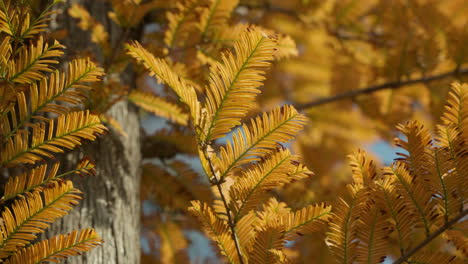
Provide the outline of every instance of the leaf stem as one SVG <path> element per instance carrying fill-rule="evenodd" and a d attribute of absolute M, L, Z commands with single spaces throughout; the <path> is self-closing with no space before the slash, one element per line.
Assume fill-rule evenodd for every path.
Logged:
<path fill-rule="evenodd" d="M 221 184 L 222 183 L 216 176 L 216 172 L 209 156 L 207 153 L 206 147 L 204 147 L 202 152 L 209 164 L 211 172 L 213 176 L 214 182 L 219 192 L 221 199 L 226 210 L 226 212 L 228 219 L 228 224 L 230 228 L 231 232 L 231 236 L 234 242 L 239 259 L 239 264 L 244 264 L 243 257 L 238 237 L 237 236 L 235 228 L 235 224 L 231 216 L 231 211 L 228 205 L 227 200 L 222 191 Z"/>
<path fill-rule="evenodd" d="M 468 213 L 468 209 L 464 209 L 461 213 L 451 220 L 449 221 L 436 231 L 428 236 L 427 238 L 415 247 L 403 255 L 392 264 L 401 264 L 405 262 L 413 255 L 428 244 L 429 243 L 438 236 L 445 231 L 450 228 L 460 220 L 465 217 Z"/>

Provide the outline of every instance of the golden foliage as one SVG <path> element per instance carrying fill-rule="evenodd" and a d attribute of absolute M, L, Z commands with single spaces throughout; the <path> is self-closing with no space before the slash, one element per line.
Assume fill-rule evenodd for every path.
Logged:
<path fill-rule="evenodd" d="M 41 33 L 47 28 L 47 23 L 50 19 L 50 15 L 54 14 L 56 12 L 50 10 L 57 1 L 53 3 L 46 8 L 34 19 L 31 16 L 28 9 L 21 5 L 16 5 L 14 1 L 6 0 L 1 3 L 0 8 L 0 32 L 4 32 L 10 36 L 16 36 L 20 39 L 25 39 L 32 38 Z"/>
<path fill-rule="evenodd" d="M 0 2 L 0 81 L 1 85 L 0 102 L 1 117 L 0 118 L 1 170 L 2 175 L 8 175 L 0 202 L 2 206 L 0 230 L 0 258 L 2 263 L 41 263 L 45 261 L 57 262 L 71 256 L 78 255 L 100 244 L 101 240 L 92 228 L 81 232 L 75 231 L 68 235 L 63 235 L 36 243 L 39 234 L 44 232 L 55 221 L 68 213 L 81 199 L 81 191 L 74 188 L 72 182 L 60 179 L 70 174 L 91 175 L 95 174 L 94 163 L 87 158 L 82 159 L 74 170 L 58 174 L 60 162 L 51 163 L 49 159 L 56 158 L 56 154 L 80 145 L 85 139 L 94 140 L 97 134 L 102 134 L 107 129 L 101 124 L 97 115 L 92 114 L 87 110 L 74 109 L 86 100 L 90 88 L 87 83 L 97 82 L 104 72 L 88 59 L 76 59 L 67 64 L 65 71 L 59 71 L 55 66 L 62 55 L 64 46 L 55 41 L 50 45 L 48 39 L 41 34 L 48 26 L 49 16 L 55 12 L 49 10 L 60 1 L 55 1 L 36 17 L 32 15 L 30 6 L 24 1 L 8 1 Z"/>
<path fill-rule="evenodd" d="M 293 181 L 307 178 L 311 173 L 307 168 L 300 174 L 295 175 L 295 178 L 291 175 L 297 167 L 298 161 L 297 162 L 298 157 L 291 155 L 289 151 L 285 149 L 286 150 L 280 150 L 265 158 L 263 162 L 252 168 L 243 171 L 241 176 L 236 178 L 236 181 L 230 189 L 230 194 L 233 210 L 235 214 L 234 220 L 236 221 L 252 210 L 269 199 L 270 195 L 268 191 L 282 186 Z"/>
<path fill-rule="evenodd" d="M 156 96 L 150 93 L 141 92 L 137 91 L 133 91 L 128 95 L 128 99 L 145 110 L 150 112 L 158 116 L 166 118 L 182 125 L 188 125 L 188 115 L 181 109 L 176 105 L 168 102 L 162 98 Z"/>
<path fill-rule="evenodd" d="M 206 96 L 203 105 L 199 100 L 194 88 L 174 71 L 170 68 L 171 62 L 154 56 L 136 42 L 127 46 L 128 54 L 144 65 L 147 70 L 160 81 L 169 86 L 188 107 L 190 111 L 198 143 L 198 154 L 205 172 L 213 186 L 212 190 L 215 197 L 213 207 L 199 200 L 193 201 L 189 211 L 199 219 L 205 232 L 218 246 L 222 255 L 231 263 L 242 263 L 249 261 L 264 263 L 288 262 L 287 256 L 283 252 L 285 242 L 317 231 L 329 218 L 331 207 L 322 204 L 310 205 L 296 211 L 280 215 L 276 214 L 269 216 L 269 211 L 262 211 L 261 204 L 272 198 L 272 192 L 287 184 L 310 177 L 312 173 L 293 155 L 280 145 L 293 139 L 305 124 L 306 118 L 290 105 L 275 108 L 243 124 L 240 120 L 256 107 L 254 100 L 263 84 L 265 71 L 275 57 L 286 57 L 294 54 L 294 42 L 285 36 L 281 45 L 290 46 L 278 53 L 278 37 L 259 27 L 246 28 L 233 42 L 232 50 L 222 53 L 220 61 L 212 63 L 206 88 Z M 199 26 L 204 38 L 218 38 L 223 31 L 220 27 L 224 26 L 235 3 L 227 1 L 210 1 L 208 7 L 202 10 L 202 17 Z M 177 6 L 178 13 L 169 13 L 169 27 L 165 34 L 165 42 L 170 48 L 174 45 L 176 35 L 188 34 L 193 14 L 187 14 L 188 10 L 197 10 L 195 1 L 188 1 Z M 161 204 L 166 204 L 165 200 L 178 200 L 166 195 L 170 193 L 184 193 L 182 184 L 173 182 L 176 178 L 156 167 L 147 165 L 160 174 L 159 180 L 167 182 L 161 186 L 182 186 L 172 191 L 159 190 Z M 217 150 L 211 146 L 214 140 L 223 138 L 236 127 L 226 146 L 222 146 Z M 269 247 L 268 241 L 273 238 L 277 240 L 274 247 Z M 187 28 L 179 28 L 181 22 Z"/>
<path fill-rule="evenodd" d="M 159 205 L 154 221 L 161 243 L 158 250 L 162 262 L 178 262 L 177 253 L 187 246 L 181 231 L 194 228 L 184 210 L 190 199 L 194 199 L 189 210 L 201 221 L 203 231 L 215 242 L 227 261 L 237 263 L 330 262 L 328 254 L 323 254 L 323 235 L 310 235 L 330 220 L 327 244 L 338 261 L 344 263 L 379 263 L 390 257 L 401 262 L 458 262 L 452 255 L 456 249 L 442 246 L 439 241 L 431 241 L 431 247 L 442 251 L 437 253 L 411 252 L 438 232 L 450 237 L 454 247 L 463 253 L 465 241 L 455 234 L 452 222 L 466 215 L 467 129 L 466 85 L 454 84 L 447 108 L 433 140 L 431 118 L 439 116 L 446 91 L 443 79 L 466 75 L 466 21 L 462 1 L 351 1 L 289 1 L 185 0 L 160 4 L 161 9 L 149 17 L 165 30 L 147 33 L 140 42 L 132 41 L 126 47 L 126 52 L 160 82 L 172 89 L 190 113 L 190 118 L 170 100 L 131 91 L 128 98 L 146 110 L 175 121 L 170 128 L 148 137 L 143 150 L 145 158 L 158 158 L 157 165 L 145 164 L 143 198 Z M 344 158 L 358 145 L 382 137 L 386 139 L 401 134 L 395 141 L 403 150 L 395 164 L 381 169 L 362 149 L 349 156 L 353 183 L 341 188 L 348 173 L 343 171 Z M 157 4 L 136 0 L 112 1 L 114 10 L 108 17 L 126 29 L 136 26 L 146 12 Z M 188 165 L 173 165 L 170 160 L 180 158 L 180 153 L 198 157 L 209 181 L 213 198 L 196 197 L 198 191 L 205 194 L 209 187 L 198 182 L 194 173 L 181 173 Z M 353 99 L 315 109 L 304 109 L 309 100 L 326 96 L 332 100 Z M 293 156 L 283 145 L 295 138 L 306 122 L 306 116 L 314 121 L 294 146 Z M 321 201 L 334 199 L 346 189 L 349 195 L 338 199 L 333 211 Z M 270 69 L 268 81 L 264 82 L 272 60 L 295 57 Z M 308 181 L 295 182 L 312 176 L 305 163 L 319 175 Z M 369 94 L 359 88 L 384 86 Z M 171 242 L 172 236 L 163 230 L 174 230 L 173 238 L 181 244 L 174 246 Z M 89 26 L 94 18 L 81 11 Z M 105 54 L 111 70 L 114 55 Z M 285 103 L 299 104 L 298 109 L 291 106 L 276 107 Z M 10 51 L 11 47 L 1 43 L 0 50 Z M 292 247 L 285 247 L 285 241 L 296 240 Z M 165 10 L 166 23 L 158 13 Z"/>
<path fill-rule="evenodd" d="M 292 106 L 284 105 L 286 106 L 274 108 L 270 113 L 264 113 L 260 116 L 251 120 L 250 126 L 243 124 L 241 128 L 234 132 L 232 138 L 225 147 L 220 148 L 220 160 L 219 164 L 220 174 L 220 179 L 226 177 L 234 168 L 248 163 L 253 161 L 257 161 L 262 157 L 268 154 L 277 147 L 277 143 L 286 143 L 294 138 L 295 135 L 301 130 L 307 120 L 303 115 L 298 113 Z"/>
<path fill-rule="evenodd" d="M 232 234 L 229 228 L 229 224 L 225 221 L 217 217 L 214 211 L 210 206 L 205 203 L 202 203 L 198 201 L 193 201 L 189 211 L 193 213 L 203 225 L 205 231 L 210 238 L 215 241 L 220 249 L 222 255 L 224 255 L 230 263 L 239 263 L 239 257 L 236 251 L 236 247 L 234 239 Z"/>
<path fill-rule="evenodd" d="M 91 88 L 84 83 L 97 82 L 99 77 L 103 75 L 102 69 L 98 68 L 95 64 L 86 59 L 77 59 L 69 63 L 67 73 L 56 71 L 52 73 L 48 78 L 42 78 L 38 84 L 34 83 L 30 86 L 27 94 L 21 91 L 16 92 L 16 100 L 12 102 L 19 109 L 18 114 L 14 108 L 9 108 L 2 117 L 2 133 L 4 138 L 8 139 L 17 132 L 25 133 L 24 128 L 31 119 L 44 119 L 39 113 L 49 112 L 59 114 L 64 114 L 70 111 L 70 107 L 57 104 L 57 102 L 64 102 L 69 104 L 70 106 L 80 104 L 86 97 L 85 92 Z M 8 118 L 8 114 L 12 121 Z"/>
<path fill-rule="evenodd" d="M 421 235 L 428 241 L 432 240 L 436 234 L 446 231 L 445 236 L 450 237 L 458 249 L 463 252 L 464 244 L 455 231 L 447 230 L 455 223 L 451 219 L 461 219 L 467 212 L 463 205 L 466 201 L 463 195 L 464 190 L 454 186 L 454 182 L 462 185 L 467 179 L 468 175 L 456 167 L 453 148 L 457 148 L 458 153 L 466 153 L 467 147 L 463 133 L 449 132 L 454 128 L 464 132 L 463 124 L 467 121 L 463 112 L 464 96 L 459 84 L 454 84 L 447 109 L 438 128 L 438 145 L 434 145 L 430 132 L 416 120 L 397 127 L 406 139 L 396 138 L 395 143 L 405 150 L 405 154 L 401 153 L 392 166 L 383 168 L 383 176 L 378 177 L 374 162 L 365 157 L 362 151 L 357 152 L 351 159 L 354 183 L 348 186 L 352 197 L 349 203 L 341 199 L 336 207 L 331 222 L 327 240 L 329 247 L 340 262 L 347 263 L 358 262 L 381 263 L 391 253 L 391 233 L 396 233 L 401 259 L 429 263 L 441 262 L 449 263 L 461 261 L 452 256 L 441 253 L 432 255 L 419 253 L 414 256 L 406 255 Z"/>
<path fill-rule="evenodd" d="M 300 210 L 283 215 L 280 219 L 280 222 L 285 226 L 286 234 L 286 240 L 291 240 L 303 235 L 312 233 L 320 230 L 324 223 L 328 222 L 329 217 L 330 215 L 331 207 L 324 204 L 318 204 L 314 205 L 310 205 L 301 209 Z"/>
<path fill-rule="evenodd" d="M 181 1 L 176 3 L 176 12 L 167 12 L 168 28 L 165 32 L 164 38 L 164 42 L 168 48 L 172 48 L 178 46 L 184 42 L 179 43 L 177 39 L 181 39 L 185 40 L 190 32 L 191 29 L 196 26 L 197 13 L 198 13 L 196 9 L 201 5 L 203 1 L 199 0 L 188 0 L 183 2 Z"/>
<path fill-rule="evenodd" d="M 114 21 L 118 25 L 124 28 L 137 26 L 141 21 L 144 17 L 147 14 L 154 9 L 165 5 L 157 0 L 148 1 L 144 3 L 141 3 L 141 0 L 124 1 L 116 0 L 111 0 L 113 9 L 114 11 L 108 12 L 108 17 Z"/>
<path fill-rule="evenodd" d="M 11 256 L 5 263 L 12 264 L 38 264 L 46 261 L 51 262 L 57 262 L 71 256 L 78 256 L 85 252 L 90 250 L 101 244 L 102 240 L 93 229 L 85 229 L 81 231 L 74 231 L 66 235 L 61 234 L 48 240 L 44 240 L 20 251 Z"/>
<path fill-rule="evenodd" d="M 184 235 L 182 231 L 178 225 L 172 222 L 166 222 L 164 223 L 159 223 L 158 228 L 158 232 L 161 238 L 161 245 L 160 249 L 161 253 L 161 263 L 165 264 L 176 263 L 188 263 L 188 256 L 184 254 L 183 250 L 187 248 L 187 242 Z"/>
<path fill-rule="evenodd" d="M 188 106 L 190 110 L 192 121 L 193 119 L 195 125 L 198 124 L 199 112 L 199 104 L 194 88 L 176 75 L 172 70 L 167 62 L 160 58 L 156 58 L 141 46 L 138 42 L 134 42 L 134 43 L 127 45 L 128 54 L 143 64 L 150 74 L 152 76 L 156 77 L 158 81 L 166 84 L 179 96 L 180 100 Z"/>
<path fill-rule="evenodd" d="M 28 163 L 33 164 L 38 161 L 42 160 L 41 156 L 49 157 L 53 157 L 51 153 L 64 153 L 63 148 L 72 149 L 81 144 L 81 140 L 85 139 L 94 140 L 97 133 L 103 133 L 106 129 L 100 122 L 98 116 L 89 113 L 89 111 L 78 111 L 59 116 L 57 119 L 32 125 L 32 129 L 31 136 L 27 134 L 15 134 L 12 138 L 8 139 L 7 144 L 2 154 L 2 166 L 10 166 L 22 163 Z M 31 143 L 28 143 L 31 137 Z"/>
<path fill-rule="evenodd" d="M 88 175 L 94 175 L 96 172 L 94 168 L 95 164 L 87 158 L 83 158 L 75 169 L 61 174 L 57 174 L 60 164 L 59 162 L 53 164 L 51 168 L 48 169 L 48 165 L 44 164 L 17 176 L 10 177 L 5 185 L 4 195 L 1 199 L 3 202 L 24 193 L 32 191 L 33 189 L 38 190 L 43 190 L 44 186 L 48 186 L 51 182 L 55 182 L 63 177 L 71 174 L 75 174 L 83 176 Z"/>
<path fill-rule="evenodd" d="M 202 36 L 215 34 L 227 25 L 227 21 L 230 17 L 232 10 L 238 5 L 239 1 L 237 0 L 209 0 L 209 4 L 207 8 L 203 9 L 200 16 L 200 21 L 198 25 Z"/>
<path fill-rule="evenodd" d="M 253 244 L 252 249 L 249 255 L 249 263 L 276 263 L 276 260 L 272 251 L 273 250 L 280 250 L 285 246 L 283 245 L 285 238 L 285 227 L 280 225 L 281 226 L 272 226 L 265 227 L 265 228 L 258 232 L 258 233 Z"/>
<path fill-rule="evenodd" d="M 51 45 L 44 41 L 44 39 L 41 35 L 37 41 L 36 45 L 32 45 L 21 49 L 18 56 L 14 61 L 10 61 L 6 70 L 6 78 L 9 82 L 24 83 L 32 83 L 33 81 L 42 79 L 43 77 L 42 72 L 52 72 L 51 64 L 56 64 L 59 62 L 52 58 L 59 57 L 64 53 L 59 49 L 63 49 L 64 47 L 56 41 Z"/>
<path fill-rule="evenodd" d="M 341 263 L 353 263 L 356 257 L 352 255 L 356 249 L 358 241 L 354 239 L 356 232 L 356 224 L 355 220 L 357 216 L 357 212 L 354 199 L 349 205 L 344 199 L 339 199 L 335 205 L 333 215 L 329 224 L 330 231 L 327 234 L 327 244 L 338 262 Z"/>
<path fill-rule="evenodd" d="M 253 101 L 264 79 L 264 69 L 268 67 L 275 51 L 276 43 L 261 32 L 256 30 L 247 30 L 234 45 L 235 55 L 222 56 L 222 62 L 213 66 L 211 71 L 209 88 L 207 88 L 207 100 L 206 104 L 207 114 L 206 126 L 203 130 L 204 135 L 202 140 L 210 141 L 224 136 L 234 127 L 240 124 L 240 119 L 244 117 L 247 112 L 253 108 Z"/>
<path fill-rule="evenodd" d="M 37 237 L 34 233 L 42 233 L 48 226 L 59 218 L 63 216 L 76 205 L 81 198 L 79 190 L 73 188 L 71 181 L 64 182 L 53 182 L 49 187 L 39 191 L 34 191 L 21 196 L 12 204 L 11 208 L 7 208 L 2 213 L 3 222 L 1 226 L 2 241 L 0 244 L 0 257 L 4 258 L 20 250 Z"/>

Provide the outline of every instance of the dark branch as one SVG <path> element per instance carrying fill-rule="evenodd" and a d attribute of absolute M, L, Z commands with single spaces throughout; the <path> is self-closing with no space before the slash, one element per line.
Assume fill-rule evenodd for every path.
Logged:
<path fill-rule="evenodd" d="M 244 264 L 244 260 L 243 257 L 239 240 L 236 231 L 234 220 L 232 219 L 231 212 L 230 208 L 227 202 L 227 200 L 222 190 L 221 186 L 222 182 L 216 176 L 216 171 L 210 158 L 208 154 L 207 155 L 207 151 L 206 147 L 203 147 L 203 151 L 202 151 L 205 158 L 208 162 L 210 167 L 211 174 L 212 174 L 214 178 L 213 178 L 215 185 L 216 185 L 220 195 L 220 197 L 226 210 L 227 215 L 228 219 L 228 224 L 230 228 L 231 232 L 231 237 L 233 240 L 235 245 L 236 251 L 238 255 L 240 264 Z"/>
<path fill-rule="evenodd" d="M 295 109 L 301 110 L 341 100 L 346 99 L 351 99 L 361 95 L 368 94 L 378 91 L 386 89 L 397 89 L 409 85 L 420 83 L 425 83 L 438 80 L 444 79 L 448 77 L 455 76 L 464 75 L 468 74 L 468 68 L 461 69 L 457 69 L 447 72 L 441 74 L 403 81 L 396 81 L 368 87 L 363 89 L 349 91 L 335 95 L 334 96 L 321 98 L 311 102 L 297 105 Z"/>
<path fill-rule="evenodd" d="M 423 241 L 415 247 L 406 253 L 393 263 L 394 264 L 400 264 L 406 262 L 413 255 L 428 244 L 429 243 L 438 236 L 445 231 L 450 228 L 460 220 L 464 218 L 468 213 L 468 209 L 465 209 L 458 215 L 436 231 L 430 235 Z"/>

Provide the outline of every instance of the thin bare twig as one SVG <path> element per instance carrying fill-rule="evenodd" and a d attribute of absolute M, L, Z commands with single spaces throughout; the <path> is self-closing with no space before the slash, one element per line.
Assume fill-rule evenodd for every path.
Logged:
<path fill-rule="evenodd" d="M 332 96 L 328 97 L 321 98 L 311 102 L 297 105 L 295 109 L 303 110 L 325 104 L 345 99 L 351 99 L 361 95 L 368 94 L 378 91 L 386 89 L 397 89 L 405 86 L 420 83 L 424 83 L 444 79 L 448 77 L 460 75 L 464 75 L 468 74 L 468 68 L 459 69 L 455 69 L 455 70 L 439 74 L 438 75 L 428 76 L 416 79 L 412 79 L 404 81 L 398 81 L 390 82 L 378 85 L 371 86 L 367 88 L 356 90 L 349 91 Z"/>
<path fill-rule="evenodd" d="M 451 227 L 468 214 L 468 209 L 464 209 L 461 213 L 451 220 L 449 221 L 436 231 L 428 236 L 427 238 L 415 247 L 406 253 L 394 262 L 393 264 L 400 264 L 405 262 L 413 255 L 421 249 L 442 233 Z"/>

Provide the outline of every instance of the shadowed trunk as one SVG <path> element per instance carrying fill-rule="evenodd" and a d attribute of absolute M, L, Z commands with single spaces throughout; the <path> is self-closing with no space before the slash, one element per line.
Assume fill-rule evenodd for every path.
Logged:
<path fill-rule="evenodd" d="M 128 137 L 124 137 L 111 128 L 106 135 L 100 137 L 94 142 L 86 144 L 80 151 L 96 161 L 97 175 L 84 178 L 77 177 L 73 178 L 74 185 L 84 193 L 84 200 L 61 221 L 54 224 L 48 236 L 59 233 L 67 233 L 75 229 L 80 229 L 91 227 L 95 228 L 104 241 L 102 246 L 92 250 L 81 257 L 72 257 L 66 263 L 111 264 L 117 263 L 124 264 L 140 263 L 140 202 L 139 198 L 140 178 L 140 126 L 136 109 L 126 101 L 121 101 L 113 106 L 107 113 L 122 125 Z M 56 8 L 63 12 L 55 17 L 51 24 L 52 28 L 67 29 L 68 37 L 61 42 L 67 47 L 65 51 L 68 59 L 74 58 L 76 51 L 92 51 L 99 66 L 103 67 L 102 57 L 99 51 L 90 40 L 89 32 L 84 32 L 77 27 L 77 21 L 67 14 L 68 7 L 73 3 L 78 3 L 82 5 L 97 19 L 103 24 L 109 33 L 113 45 L 119 39 L 122 33 L 120 29 L 111 23 L 106 14 L 110 11 L 108 2 L 97 0 L 69 0 L 65 4 L 61 4 Z M 63 164 L 65 169 L 72 169 L 83 154 L 69 154 Z M 131 70 L 127 70 L 120 77 L 124 84 L 134 84 L 134 75 Z"/>

